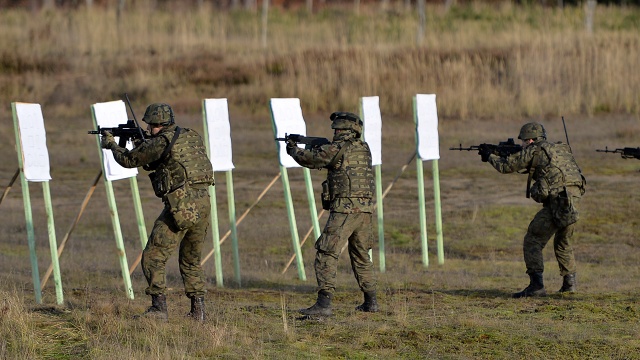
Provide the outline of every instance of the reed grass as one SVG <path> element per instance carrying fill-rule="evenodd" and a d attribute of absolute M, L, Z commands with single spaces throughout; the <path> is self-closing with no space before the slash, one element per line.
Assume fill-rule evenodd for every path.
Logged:
<path fill-rule="evenodd" d="M 587 32 L 584 27 L 584 13 L 582 7 L 548 8 L 533 6 L 515 6 L 509 3 L 491 5 L 476 3 L 452 7 L 448 12 L 439 5 L 428 5 L 423 41 L 417 44 L 418 19 L 415 13 L 393 7 L 386 11 L 373 7 L 357 12 L 327 8 L 313 14 L 272 10 L 269 16 L 267 47 L 263 47 L 260 14 L 251 12 L 222 12 L 207 6 L 166 11 L 154 9 L 145 1 L 137 2 L 118 19 L 114 8 L 102 8 L 50 11 L 35 14 L 19 10 L 6 10 L 0 16 L 0 31 L 6 45 L 0 52 L 0 93 L 6 99 L 37 102 L 57 113 L 82 114 L 91 103 L 120 97 L 125 92 L 143 103 L 160 100 L 175 104 L 176 110 L 195 112 L 204 97 L 227 97 L 231 105 L 243 111 L 262 113 L 271 97 L 299 97 L 307 112 L 326 112 L 338 108 L 355 109 L 361 96 L 379 95 L 382 109 L 391 114 L 405 115 L 411 112 L 411 97 L 417 93 L 437 93 L 440 116 L 460 118 L 513 117 L 573 113 L 592 115 L 600 113 L 638 114 L 640 109 L 637 61 L 640 56 L 640 12 L 635 8 L 598 6 L 596 13 L 594 33 Z"/>
<path fill-rule="evenodd" d="M 323 9 L 313 15 L 275 10 L 270 15 L 268 48 L 261 47 L 259 15 L 249 12 L 220 12 L 211 8 L 152 10 L 149 2 L 139 1 L 117 21 L 114 8 L 31 13 L 14 9 L 1 12 L 0 97 L 8 101 L 29 101 L 42 103 L 52 167 L 51 187 L 58 236 L 73 221 L 85 193 L 100 168 L 95 139 L 84 132 L 90 128 L 89 105 L 115 99 L 128 91 L 136 108 L 161 99 L 174 105 L 180 126 L 202 129 L 201 100 L 205 97 L 227 97 L 230 102 L 237 212 L 244 211 L 278 171 L 267 102 L 270 97 L 300 96 L 310 135 L 330 136 L 326 112 L 340 108 L 356 111 L 360 96 L 379 95 L 384 119 L 382 184 L 388 185 L 415 146 L 411 99 L 418 91 L 437 93 L 441 152 L 440 166 L 445 262 L 437 265 L 431 176 L 426 175 L 430 267 L 422 266 L 415 166 L 409 166 L 385 199 L 386 273 L 377 273 L 381 313 L 363 314 L 353 310 L 362 300 L 345 253 L 339 261 L 334 317 L 325 321 L 300 321 L 296 310 L 314 303 L 313 240 L 302 246 L 307 282 L 297 279 L 295 268 L 281 274 L 292 251 L 281 186 L 273 186 L 238 229 L 243 287 L 234 283 L 231 242 L 222 243 L 225 288 L 217 288 L 213 260 L 205 264 L 207 323 L 194 324 L 184 316 L 190 305 L 184 294 L 175 255 L 167 262 L 169 324 L 133 320 L 150 304 L 140 269 L 131 276 L 136 299 L 126 299 L 102 185 L 97 189 L 60 259 L 65 303 L 57 306 L 51 280 L 43 292 L 44 305 L 34 303 L 22 200 L 17 184 L 0 206 L 0 359 L 375 359 L 503 359 L 524 358 L 575 359 L 637 359 L 640 352 L 639 270 L 637 161 L 594 152 L 595 148 L 637 146 L 638 124 L 638 10 L 598 6 L 594 34 L 585 33 L 581 8 L 552 9 L 533 6 L 470 4 L 449 9 L 429 4 L 423 44 L 416 44 L 417 16 L 393 4 L 386 11 L 363 6 L 357 16 L 351 9 Z M 565 140 L 558 114 L 566 115 L 572 149 L 589 182 L 573 242 L 579 270 L 577 295 L 556 295 L 560 282 L 551 244 L 545 250 L 545 281 L 551 295 L 540 299 L 510 299 L 528 283 L 522 259 L 522 235 L 538 207 L 524 198 L 525 176 L 503 176 L 480 162 L 476 154 L 446 151 L 447 147 L 499 141 L 516 136 L 521 125 L 532 117 L 544 123 L 551 141 Z M 127 182 L 114 182 L 129 264 L 141 250 Z M 40 271 L 49 265 L 45 215 L 40 186 L 30 187 Z M 302 174 L 294 169 L 289 173 L 299 231 L 310 227 Z M 3 186 L 14 172 L 12 122 L 5 121 L 0 134 L 0 153 L 9 154 L 0 167 Z M 147 180 L 138 180 L 147 226 L 163 208 Z M 226 184 L 220 175 L 216 187 L 221 232 L 228 229 Z M 9 119 L 8 106 L 0 108 L 0 118 Z M 312 172 L 315 185 L 327 174 Z M 213 246 L 208 235 L 205 252 Z"/>

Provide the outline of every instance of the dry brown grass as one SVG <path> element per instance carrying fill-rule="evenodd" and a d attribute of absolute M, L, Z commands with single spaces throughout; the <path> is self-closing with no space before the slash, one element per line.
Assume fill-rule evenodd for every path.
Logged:
<path fill-rule="evenodd" d="M 1 348 L 7 358 L 65 356 L 76 358 L 292 358 L 422 358 L 427 354 L 434 358 L 510 358 L 527 354 L 537 357 L 562 358 L 627 358 L 640 349 L 638 321 L 638 218 L 637 176 L 640 162 L 594 152 L 594 148 L 612 144 L 635 146 L 620 140 L 617 129 L 638 133 L 638 121 L 624 116 L 584 118 L 566 117 L 573 148 L 590 184 L 582 205 L 582 218 L 575 237 L 580 293 L 569 297 L 554 295 L 544 299 L 513 301 L 509 294 L 527 284 L 520 247 L 525 228 L 538 206 L 523 198 L 525 177 L 501 175 L 479 161 L 477 155 L 445 150 L 458 142 L 497 141 L 516 135 L 521 121 L 485 120 L 480 127 L 465 120 L 442 120 L 440 169 L 445 243 L 445 264 L 437 266 L 429 163 L 425 164 L 431 266 L 425 269 L 420 260 L 416 167 L 412 163 L 385 200 L 386 273 L 379 274 L 381 313 L 369 317 L 352 310 L 361 301 L 346 255 L 340 259 L 335 319 L 320 323 L 301 322 L 295 319 L 297 309 L 310 304 L 314 298 L 313 250 L 311 241 L 302 247 L 308 281 L 298 281 L 294 265 L 285 275 L 280 274 L 292 251 L 281 186 L 278 182 L 238 228 L 241 255 L 242 287 L 234 283 L 230 241 L 222 245 L 226 289 L 216 289 L 213 262 L 207 262 L 209 323 L 195 328 L 182 316 L 188 308 L 174 255 L 168 265 L 170 324 L 139 323 L 130 319 L 148 305 L 141 273 L 137 270 L 133 277 L 136 300 L 125 299 L 102 184 L 98 188 L 60 260 L 65 294 L 64 306 L 52 306 L 56 299 L 51 282 L 44 291 L 44 305 L 34 304 L 20 189 L 18 184 L 2 204 L 0 255 L 2 304 Z M 236 210 L 242 213 L 278 171 L 269 120 L 232 113 L 234 147 Z M 87 135 L 76 143 L 53 141 L 49 145 L 52 156 L 52 194 L 59 237 L 76 215 L 83 196 L 99 168 L 94 139 Z M 413 140 L 411 120 L 390 117 L 383 120 L 383 185 L 388 184 L 402 165 Z M 130 264 L 140 249 L 127 182 L 114 183 Z M 41 188 L 33 183 L 31 188 L 40 271 L 48 266 L 47 238 Z M 291 170 L 290 174 L 300 233 L 310 226 L 301 171 Z M 139 187 L 148 226 L 161 207 L 142 173 Z M 550 245 L 545 251 L 547 285 L 552 292 L 561 286 Z M 226 185 L 219 175 L 217 188 L 221 233 L 227 229 Z M 562 139 L 562 123 L 556 119 L 543 119 L 552 140 Z M 312 133 L 327 136 L 328 121 L 309 118 Z M 202 129 L 200 117 L 180 113 L 179 124 Z M 9 160 L 0 168 L 4 184 L 15 166 Z M 89 121 L 69 118 L 63 124 L 82 129 Z M 318 185 L 325 173 L 313 171 L 314 184 Z M 57 133 L 62 123 L 52 122 L 46 127 Z M 1 151 L 11 154 L 10 143 L 2 143 Z M 85 162 L 77 156 L 87 151 Z M 259 162 L 250 154 L 261 154 Z"/>
<path fill-rule="evenodd" d="M 275 185 L 238 228 L 241 257 L 242 288 L 234 282 L 230 240 L 222 245 L 225 288 L 216 288 L 213 261 L 206 263 L 208 323 L 196 327 L 182 317 L 187 308 L 175 256 L 168 263 L 170 323 L 160 324 L 130 319 L 148 305 L 141 271 L 133 273 L 136 300 L 125 298 L 102 182 L 60 258 L 66 304 L 54 307 L 55 295 L 51 280 L 44 292 L 44 306 L 34 303 L 20 184 L 16 184 L 0 207 L 0 358 L 172 359 L 187 358 L 350 358 L 491 358 L 636 359 L 640 349 L 638 239 L 640 201 L 637 189 L 640 161 L 595 152 L 595 148 L 637 146 L 640 132 L 637 90 L 638 29 L 623 24 L 639 16 L 635 9 L 600 8 L 594 36 L 584 35 L 579 10 L 472 6 L 447 13 L 430 7 L 425 44 L 415 47 L 415 19 L 400 12 L 382 14 L 362 11 L 360 17 L 333 11 L 312 16 L 272 13 L 269 51 L 260 48 L 258 20 L 251 14 L 203 11 L 174 17 L 158 11 L 151 18 L 141 7 L 126 14 L 118 29 L 110 12 L 43 13 L 32 19 L 28 13 L 9 11 L 1 13 L 0 32 L 7 46 L 0 50 L 0 93 L 4 100 L 42 103 L 52 170 L 51 188 L 58 241 L 72 222 L 100 166 L 94 137 L 85 135 L 91 125 L 89 105 L 129 93 L 139 117 L 147 102 L 161 99 L 175 105 L 179 124 L 202 131 L 201 100 L 206 97 L 229 98 L 234 156 L 234 184 L 237 213 L 243 213 L 279 170 L 267 104 L 269 97 L 300 96 L 309 134 L 330 137 L 327 113 L 338 108 L 355 111 L 360 96 L 380 95 L 383 120 L 383 187 L 390 183 L 415 148 L 410 102 L 414 93 L 435 92 L 438 96 L 441 153 L 440 174 L 446 263 L 437 266 L 430 163 L 424 163 L 431 266 L 423 268 L 420 255 L 416 170 L 412 162 L 385 200 L 386 273 L 379 274 L 381 313 L 369 315 L 352 310 L 361 300 L 346 255 L 340 259 L 335 318 L 325 322 L 300 322 L 295 311 L 314 300 L 313 248 L 311 239 L 302 247 L 308 282 L 299 281 L 294 267 L 280 274 L 292 252 L 281 183 Z M 525 176 L 501 176 L 473 154 L 447 151 L 450 146 L 502 141 L 516 136 L 522 122 L 541 120 L 553 140 L 565 140 L 560 115 L 565 115 L 571 145 L 589 183 L 575 237 L 579 294 L 513 301 L 509 295 L 526 285 L 521 245 L 526 226 L 538 207 L 524 198 Z M 129 264 L 140 250 L 128 181 L 114 183 Z M 30 184 L 40 272 L 48 267 L 48 241 L 41 185 Z M 1 111 L 0 153 L 7 154 L 0 167 L 1 191 L 17 168 L 8 103 Z M 300 234 L 310 227 L 302 171 L 289 171 Z M 138 181 L 147 227 L 162 208 L 143 172 Z M 225 176 L 216 175 L 221 234 L 228 228 Z M 561 287 L 551 245 L 547 247 L 545 280 L 551 292 Z M 326 173 L 311 171 L 316 190 Z"/>
<path fill-rule="evenodd" d="M 4 11 L 1 29 L 6 45 L 0 52 L 0 86 L 3 98 L 42 103 L 55 114 L 81 116 L 90 104 L 119 97 L 125 91 L 143 104 L 160 98 L 170 102 L 180 111 L 198 112 L 200 98 L 208 97 L 228 97 L 232 106 L 244 111 L 262 113 L 270 97 L 300 97 L 307 112 L 326 112 L 336 108 L 356 108 L 358 96 L 379 95 L 385 112 L 406 116 L 411 110 L 411 97 L 417 93 L 437 93 L 440 114 L 444 117 L 512 117 L 567 113 L 639 113 L 637 60 L 640 56 L 637 13 L 633 8 L 597 8 L 595 33 L 589 34 L 584 30 L 582 9 L 570 7 L 560 10 L 549 8 L 475 5 L 455 8 L 447 13 L 437 6 L 429 7 L 424 39 L 421 44 L 416 44 L 417 20 L 412 14 L 401 10 L 383 12 L 367 10 L 358 15 L 345 11 L 327 9 L 319 14 L 285 13 L 275 10 L 270 14 L 267 49 L 262 46 L 259 14 L 219 12 L 206 7 L 201 10 L 153 11 L 142 1 L 117 21 L 113 12 L 100 9 L 33 14 L 16 10 Z"/>

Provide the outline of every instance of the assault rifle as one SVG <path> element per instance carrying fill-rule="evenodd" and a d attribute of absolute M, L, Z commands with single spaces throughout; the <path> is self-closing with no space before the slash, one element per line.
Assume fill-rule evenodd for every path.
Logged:
<path fill-rule="evenodd" d="M 119 137 L 118 145 L 125 148 L 127 141 L 139 139 L 144 140 L 145 138 L 144 133 L 134 120 L 127 120 L 127 124 L 119 124 L 118 127 L 107 128 L 98 126 L 98 130 L 92 130 L 88 131 L 88 134 L 96 134 L 101 135 L 103 131 L 107 131 L 111 133 L 114 137 Z"/>
<path fill-rule="evenodd" d="M 629 159 L 633 158 L 640 159 L 640 147 L 636 148 L 624 147 L 626 148 L 620 148 L 613 150 L 608 150 L 608 146 L 607 148 L 606 146 L 604 150 L 600 149 L 596 149 L 597 152 L 614 153 L 620 153 L 622 158 L 625 159 Z"/>
<path fill-rule="evenodd" d="M 288 136 L 286 133 L 284 138 L 275 138 L 276 142 L 277 141 L 293 142 L 297 144 L 304 144 L 306 149 L 310 149 L 331 143 L 327 138 L 317 137 L 308 137 L 303 135 L 297 134 L 289 134 Z"/>
<path fill-rule="evenodd" d="M 145 140 L 145 133 L 143 129 L 139 126 L 137 121 L 127 94 L 124 94 L 125 99 L 133 117 L 133 120 L 129 119 L 127 120 L 126 124 L 119 124 L 118 127 L 106 128 L 102 128 L 98 126 L 97 130 L 92 130 L 88 131 L 88 134 L 96 134 L 101 135 L 103 131 L 107 131 L 111 133 L 114 137 L 119 137 L 118 145 L 121 147 L 125 147 L 127 142 L 139 139 L 143 141 Z"/>
<path fill-rule="evenodd" d="M 509 138 L 507 141 L 501 142 L 497 145 L 493 144 L 488 144 L 484 143 L 479 145 L 474 145 L 464 149 L 461 145 L 457 148 L 453 147 L 449 148 L 449 150 L 467 151 L 473 151 L 475 150 L 481 152 L 487 151 L 493 154 L 497 155 L 501 157 L 506 157 L 512 154 L 520 152 L 522 150 L 522 146 L 515 143 L 513 138 Z"/>

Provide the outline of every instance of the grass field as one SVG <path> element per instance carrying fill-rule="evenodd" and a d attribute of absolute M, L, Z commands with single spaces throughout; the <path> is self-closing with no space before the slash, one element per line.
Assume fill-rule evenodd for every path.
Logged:
<path fill-rule="evenodd" d="M 633 8 L 598 7 L 594 34 L 585 34 L 580 9 L 473 5 L 450 9 L 429 6 L 424 45 L 415 45 L 415 16 L 398 11 L 362 10 L 359 15 L 337 10 L 311 15 L 273 11 L 268 51 L 261 46 L 259 14 L 202 12 L 174 15 L 159 11 L 149 17 L 142 5 L 124 17 L 119 28 L 108 26 L 116 19 L 111 11 L 33 14 L 14 10 L 0 13 L 0 35 L 7 46 L 0 49 L 1 151 L 8 158 L 0 164 L 0 186 L 3 191 L 18 166 L 9 103 L 13 101 L 38 102 L 43 106 L 52 178 L 50 183 L 58 242 L 72 223 L 100 167 L 95 138 L 86 134 L 91 127 L 90 104 L 117 99 L 128 91 L 139 118 L 150 101 L 174 103 L 179 124 L 202 132 L 201 99 L 221 96 L 229 98 L 233 145 L 235 210 L 241 215 L 279 172 L 268 107 L 270 97 L 300 97 L 309 135 L 331 137 L 328 114 L 335 110 L 356 111 L 360 96 L 380 95 L 383 120 L 382 186 L 390 184 L 415 149 L 411 102 L 414 93 L 437 93 L 440 119 L 440 171 L 445 263 L 437 264 L 431 162 L 424 162 L 430 266 L 422 266 L 415 161 L 410 164 L 385 199 L 386 272 L 378 273 L 381 313 L 361 314 L 353 309 L 362 301 L 345 253 L 340 260 L 334 317 L 321 322 L 297 320 L 296 310 L 315 301 L 312 238 L 302 246 L 307 281 L 299 281 L 295 265 L 281 274 L 292 252 L 282 187 L 278 181 L 238 227 L 242 283 L 234 282 L 230 240 L 222 245 L 225 288 L 217 288 L 213 261 L 206 262 L 208 322 L 196 325 L 184 318 L 190 304 L 183 292 L 175 255 L 168 263 L 168 324 L 132 320 L 149 305 L 140 268 L 132 276 L 136 299 L 126 299 L 102 181 L 60 257 L 65 303 L 57 306 L 51 279 L 43 292 L 43 305 L 34 301 L 21 187 L 18 181 L 0 206 L 0 359 L 185 359 L 204 358 L 259 359 L 426 359 L 640 359 L 640 239 L 640 196 L 638 190 L 640 161 L 594 152 L 598 147 L 640 147 L 640 79 L 638 75 L 640 12 Z M 535 119 L 545 125 L 551 141 L 565 140 L 560 115 L 565 117 L 572 149 L 588 181 L 574 240 L 579 292 L 568 296 L 554 293 L 562 286 L 551 243 L 545 250 L 545 279 L 550 297 L 511 300 L 510 296 L 528 283 L 522 258 L 522 238 L 539 205 L 525 198 L 526 175 L 500 175 L 474 153 L 448 151 L 450 146 L 494 143 L 516 136 L 522 124 Z M 128 182 L 114 182 L 129 265 L 141 249 Z M 41 185 L 30 183 L 40 274 L 50 265 L 48 238 Z M 300 234 L 311 226 L 301 170 L 289 172 Z M 142 170 L 138 180 L 148 230 L 162 207 Z M 226 185 L 223 174 L 218 174 L 216 187 L 221 235 L 228 230 Z M 316 193 L 326 172 L 311 171 Z M 377 246 L 373 258 L 378 270 Z"/>

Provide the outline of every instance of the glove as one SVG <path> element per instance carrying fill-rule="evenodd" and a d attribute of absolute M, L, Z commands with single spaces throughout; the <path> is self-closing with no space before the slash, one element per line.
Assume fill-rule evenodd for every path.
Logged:
<path fill-rule="evenodd" d="M 290 140 L 287 141 L 286 149 L 287 155 L 288 153 L 291 157 L 292 156 L 296 153 L 297 149 L 297 144 L 294 142 Z"/>
<path fill-rule="evenodd" d="M 491 149 L 490 149 L 486 147 L 480 147 L 478 153 L 481 157 L 481 161 L 483 162 L 487 162 L 489 158 L 492 153 Z"/>
<path fill-rule="evenodd" d="M 111 132 L 107 131 L 103 131 L 101 135 L 101 147 L 104 149 L 111 149 L 117 146 L 114 137 Z"/>

